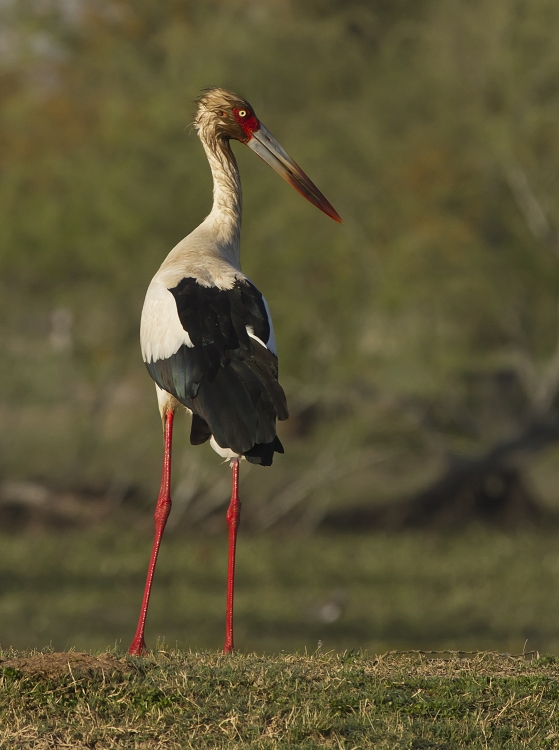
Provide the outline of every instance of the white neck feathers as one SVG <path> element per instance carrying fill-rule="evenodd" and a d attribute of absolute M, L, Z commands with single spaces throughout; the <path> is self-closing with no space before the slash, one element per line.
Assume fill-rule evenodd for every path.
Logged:
<path fill-rule="evenodd" d="M 205 129 L 201 128 L 199 134 L 206 153 L 213 177 L 213 208 L 204 223 L 211 226 L 219 245 L 227 260 L 237 267 L 240 268 L 240 241 L 242 206 L 242 193 L 239 173 L 235 158 L 227 140 L 206 137 Z"/>
<path fill-rule="evenodd" d="M 176 246 L 166 258 L 157 274 L 157 279 L 170 288 L 186 275 L 196 277 L 200 283 L 215 284 L 221 288 L 231 288 L 240 270 L 240 238 L 242 203 L 241 185 L 237 165 L 227 139 L 212 137 L 212 130 L 201 125 L 198 131 L 208 159 L 213 178 L 213 206 L 211 212 L 202 223 Z"/>

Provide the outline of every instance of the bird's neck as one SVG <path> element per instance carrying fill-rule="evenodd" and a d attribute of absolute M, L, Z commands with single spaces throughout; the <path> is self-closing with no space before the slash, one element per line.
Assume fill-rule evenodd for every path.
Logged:
<path fill-rule="evenodd" d="M 242 193 L 239 173 L 236 161 L 228 140 L 220 139 L 209 141 L 202 139 L 213 176 L 213 207 L 206 221 L 210 223 L 217 239 L 220 252 L 226 260 L 236 267 L 240 269 L 240 241 L 242 206 Z"/>

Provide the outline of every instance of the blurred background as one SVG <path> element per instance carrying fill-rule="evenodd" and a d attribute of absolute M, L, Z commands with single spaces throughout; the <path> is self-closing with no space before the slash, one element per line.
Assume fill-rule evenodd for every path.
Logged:
<path fill-rule="evenodd" d="M 164 257 L 211 209 L 211 179 L 205 156 L 192 127 L 193 101 L 204 86 L 221 85 L 246 97 L 269 129 L 323 191 L 345 220 L 340 227 L 314 209 L 241 145 L 235 147 L 244 187 L 243 269 L 266 295 L 273 314 L 290 419 L 279 428 L 286 451 L 269 470 L 243 465 L 238 611 L 239 644 L 243 649 L 388 648 L 532 648 L 559 652 L 559 445 L 559 44 L 559 4 L 551 0 L 154 0 L 3 0 L 0 4 L 0 338 L 0 646 L 78 648 L 126 647 L 133 633 L 151 544 L 151 519 L 160 477 L 161 431 L 154 390 L 138 351 L 139 318 L 146 287 Z M 191 648 L 220 648 L 223 623 L 226 542 L 224 518 L 231 477 L 209 446 L 190 447 L 187 418 L 177 420 L 174 460 L 174 505 L 156 579 L 147 635 Z"/>

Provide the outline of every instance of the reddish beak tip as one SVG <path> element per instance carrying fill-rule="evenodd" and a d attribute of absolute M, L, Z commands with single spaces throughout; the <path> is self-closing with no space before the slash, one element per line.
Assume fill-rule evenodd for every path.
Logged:
<path fill-rule="evenodd" d="M 341 224 L 343 224 L 343 220 L 342 219 L 337 212 L 334 211 L 334 213 L 329 213 L 328 215 L 338 223 Z"/>
<path fill-rule="evenodd" d="M 303 171 L 284 150 L 262 123 L 257 131 L 252 132 L 252 136 L 245 144 L 270 166 L 298 192 L 318 208 L 338 223 L 343 223 L 341 218 L 334 208 Z"/>

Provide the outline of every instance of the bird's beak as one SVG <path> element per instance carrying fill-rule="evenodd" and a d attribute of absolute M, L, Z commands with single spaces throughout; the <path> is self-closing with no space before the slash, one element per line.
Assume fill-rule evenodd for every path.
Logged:
<path fill-rule="evenodd" d="M 250 140 L 246 144 L 262 159 L 301 194 L 317 207 L 340 224 L 342 219 L 329 202 L 302 170 L 289 156 L 265 126 L 260 123 L 258 131 L 252 131 Z"/>

